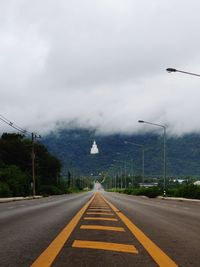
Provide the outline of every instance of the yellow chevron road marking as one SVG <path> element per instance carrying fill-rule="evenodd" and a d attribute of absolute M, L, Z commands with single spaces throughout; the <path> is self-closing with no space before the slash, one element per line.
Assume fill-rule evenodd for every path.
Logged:
<path fill-rule="evenodd" d="M 76 226 L 80 220 L 82 216 L 87 209 L 88 207 L 95 197 L 95 195 L 93 195 L 93 196 L 81 209 L 72 219 L 60 233 L 52 242 L 47 248 L 48 249 L 44 250 L 42 254 L 35 260 L 31 266 L 32 267 L 47 267 L 51 266 L 51 265 L 69 237 Z"/>
<path fill-rule="evenodd" d="M 115 243 L 101 242 L 93 241 L 89 241 L 75 240 L 72 245 L 72 247 L 81 248 L 98 249 L 104 250 L 108 250 L 122 252 L 137 254 L 138 252 L 136 248 L 132 245 L 121 244 Z"/>
<path fill-rule="evenodd" d="M 112 216 L 115 214 L 107 212 L 103 212 L 99 211 L 101 212 L 86 212 L 86 214 L 90 215 L 94 214 L 95 215 L 105 215 Z"/>
<path fill-rule="evenodd" d="M 102 197 L 111 208 L 125 224 L 129 229 L 132 233 L 142 245 L 151 256 L 157 264 L 161 267 L 178 267 L 178 265 L 166 254 L 152 241 L 131 221 L 120 211 L 112 204 L 102 196 Z"/>
<path fill-rule="evenodd" d="M 125 229 L 122 227 L 113 227 L 109 226 L 93 225 L 82 225 L 81 224 L 80 229 L 96 230 L 101 230 L 112 231 L 125 232 Z"/>
<path fill-rule="evenodd" d="M 95 220 L 110 221 L 118 221 L 118 219 L 114 218 L 99 217 L 84 217 L 84 220 Z"/>

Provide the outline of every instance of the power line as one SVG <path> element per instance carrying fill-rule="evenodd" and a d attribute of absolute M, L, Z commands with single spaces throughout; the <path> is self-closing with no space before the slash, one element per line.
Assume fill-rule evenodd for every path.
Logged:
<path fill-rule="evenodd" d="M 4 116 L 0 114 L 0 120 L 7 124 L 8 125 L 16 130 L 17 130 L 22 133 L 26 135 L 27 134 L 32 136 L 32 134 L 34 134 L 34 137 L 37 138 L 41 138 L 41 136 L 36 134 L 37 133 L 33 133 L 28 131 L 19 126 L 13 122 L 12 122 L 7 118 Z"/>

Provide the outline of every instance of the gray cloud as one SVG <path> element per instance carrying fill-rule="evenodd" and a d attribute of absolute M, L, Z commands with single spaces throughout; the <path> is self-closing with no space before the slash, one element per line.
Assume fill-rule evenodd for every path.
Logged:
<path fill-rule="evenodd" d="M 101 133 L 131 133 L 143 130 L 153 130 L 148 127 L 144 128 L 137 123 L 138 119 L 167 124 L 169 133 L 180 135 L 186 133 L 200 131 L 198 120 L 200 92 L 199 87 L 200 80 L 194 77 L 178 74 L 167 74 L 164 68 L 171 67 L 200 73 L 200 42 L 199 31 L 200 19 L 199 14 L 200 2 L 194 0 L 189 2 L 185 0 L 170 1 L 160 0 L 154 1 L 144 0 L 136 1 L 128 0 L 86 1 L 46 0 L 41 1 L 7 0 L 0 3 L 0 16 L 1 20 L 0 37 L 0 97 L 1 114 L 25 128 L 45 133 L 58 127 L 79 127 L 96 129 Z M 5 126 L 1 124 L 1 131 L 6 130 Z"/>

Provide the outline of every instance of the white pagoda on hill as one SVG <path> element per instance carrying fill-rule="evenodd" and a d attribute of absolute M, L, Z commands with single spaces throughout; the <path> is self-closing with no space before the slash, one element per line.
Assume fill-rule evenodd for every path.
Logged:
<path fill-rule="evenodd" d="M 94 141 L 90 151 L 90 154 L 98 154 L 99 152 L 99 150 L 95 141 L 94 139 Z"/>

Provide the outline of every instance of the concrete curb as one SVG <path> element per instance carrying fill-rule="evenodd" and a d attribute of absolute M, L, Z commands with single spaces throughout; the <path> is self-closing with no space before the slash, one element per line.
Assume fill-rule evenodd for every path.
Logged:
<path fill-rule="evenodd" d="M 38 199 L 43 198 L 43 196 L 33 196 L 35 197 L 31 196 L 27 196 L 29 197 L 20 197 L 6 198 L 0 198 L 0 203 L 3 203 L 17 201 L 23 200 Z"/>
<path fill-rule="evenodd" d="M 193 202 L 200 202 L 200 199 L 191 199 L 185 198 L 171 197 L 167 197 L 160 196 L 156 197 L 157 199 L 170 200 L 184 201 Z M 147 196 L 139 195 L 137 197 L 148 199 L 149 199 Z M 113 193 L 121 194 L 122 193 L 116 192 L 110 192 Z M 137 196 L 135 195 L 128 195 L 131 196 Z M 123 195 L 127 195 L 129 194 L 125 194 Z"/>
<path fill-rule="evenodd" d="M 168 197 L 158 196 L 157 198 L 165 200 L 176 200 L 181 201 L 196 202 L 200 202 L 200 199 L 192 199 L 184 198 L 172 197 Z"/>

